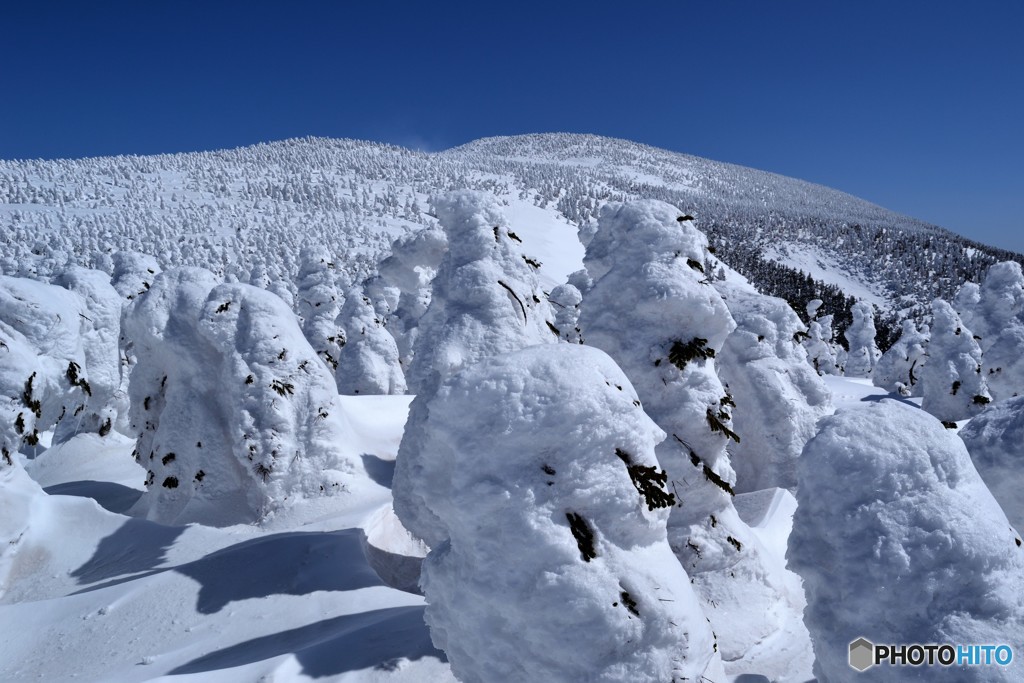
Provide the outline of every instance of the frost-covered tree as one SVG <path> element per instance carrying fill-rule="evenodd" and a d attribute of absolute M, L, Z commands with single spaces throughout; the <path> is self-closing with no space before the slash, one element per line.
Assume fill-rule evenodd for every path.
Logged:
<path fill-rule="evenodd" d="M 932 305 L 933 320 L 928 348 L 928 361 L 923 368 L 921 376 L 922 390 L 922 408 L 943 421 L 950 422 L 966 419 L 979 413 L 991 399 L 982 369 L 982 354 L 976 339 L 949 304 L 937 298 Z"/>
<path fill-rule="evenodd" d="M 397 295 L 391 306 L 388 327 L 398 346 L 402 367 L 407 369 L 411 362 L 420 319 L 429 307 L 431 296 L 431 284 L 448 245 L 446 234 L 440 227 L 432 225 L 400 237 L 392 244 L 392 253 L 378 265 L 378 281 L 385 287 L 392 288 Z"/>
<path fill-rule="evenodd" d="M 308 246 L 301 249 L 296 301 L 304 335 L 317 354 L 332 372 L 336 370 L 341 349 L 345 342 L 344 332 L 340 330 L 336 322 L 342 306 L 342 296 L 337 286 L 335 275 L 336 264 L 327 249 L 322 246 Z"/>
<path fill-rule="evenodd" d="M 932 417 L 917 408 L 894 401 L 884 401 L 826 418 L 818 435 L 809 442 L 799 462 L 797 504 L 787 557 L 790 566 L 802 576 L 808 604 L 803 617 L 814 642 L 815 674 L 822 683 L 852 680 L 858 676 L 848 665 L 848 644 L 863 635 L 876 643 L 1024 643 L 1024 547 L 976 471 L 962 442 Z M 874 668 L 874 680 L 1019 681 L 1019 669 L 995 666 L 937 667 Z"/>
<path fill-rule="evenodd" d="M 457 191 L 434 199 L 433 208 L 447 236 L 449 247 L 434 278 L 430 305 L 420 320 L 412 364 L 407 375 L 410 386 L 421 394 L 440 379 L 479 359 L 539 343 L 549 343 L 557 340 L 549 326 L 553 316 L 537 278 L 536 265 L 521 252 L 519 237 L 511 237 L 508 223 L 497 200 L 492 194 L 470 191 Z"/>
<path fill-rule="evenodd" d="M 805 332 L 799 317 L 784 300 L 748 292 L 739 288 L 730 288 L 726 293 L 728 308 L 738 327 L 726 339 L 720 354 L 716 356 L 720 376 L 737 405 L 733 413 L 733 427 L 743 440 L 730 446 L 731 462 L 736 472 L 736 492 L 747 492 L 773 487 L 796 489 L 796 463 L 805 444 L 815 433 L 817 421 L 831 410 L 831 394 L 810 364 L 800 341 Z"/>
<path fill-rule="evenodd" d="M 833 315 L 828 315 L 816 317 L 821 305 L 821 300 L 816 299 L 809 303 L 807 308 L 810 321 L 808 325 L 807 336 L 801 340 L 807 353 L 808 361 L 819 375 L 837 375 L 842 373 L 838 360 L 838 350 L 833 339 Z"/>
<path fill-rule="evenodd" d="M 72 266 L 56 277 L 55 283 L 78 295 L 84 304 L 85 312 L 76 317 L 86 366 L 72 373 L 81 376 L 79 380 L 87 382 L 89 389 L 84 408 L 79 415 L 60 421 L 55 430 L 54 441 L 58 443 L 79 432 L 95 432 L 105 435 L 113 428 L 124 429 L 128 408 L 128 397 L 122 385 L 122 368 L 119 345 L 122 305 L 122 296 L 111 286 L 109 277 L 105 272 Z"/>
<path fill-rule="evenodd" d="M 908 318 L 902 321 L 900 337 L 879 359 L 872 374 L 872 384 L 892 393 L 898 393 L 903 396 L 921 396 L 923 384 L 920 380 L 927 357 L 927 352 L 929 332 L 927 327 L 924 331 L 919 331 L 914 321 Z"/>
<path fill-rule="evenodd" d="M 131 251 L 117 251 L 112 254 L 113 270 L 110 283 L 125 300 L 131 300 L 148 290 L 156 276 L 161 270 L 156 258 L 147 254 Z"/>
<path fill-rule="evenodd" d="M 427 601 L 426 618 L 435 645 L 445 650 L 455 675 L 465 682 L 510 681 L 640 681 L 723 680 L 714 638 L 686 576 L 668 546 L 665 529 L 669 508 L 675 501 L 653 451 L 665 434 L 644 414 L 628 381 L 612 360 L 599 350 L 565 344 L 532 348 L 482 360 L 449 377 L 406 433 L 402 453 L 422 452 L 420 490 L 432 514 L 429 530 L 414 524 L 413 532 L 432 540 L 433 548 L 424 562 L 421 584 Z"/>
<path fill-rule="evenodd" d="M 548 326 L 552 315 L 532 266 L 521 253 L 516 240 L 510 237 L 507 222 L 496 199 L 492 195 L 474 191 L 457 191 L 434 199 L 434 211 L 446 233 L 450 247 L 443 258 L 433 282 L 433 290 L 430 306 L 420 320 L 413 358 L 406 380 L 417 395 L 410 407 L 409 424 L 424 419 L 427 404 L 443 379 L 484 358 L 503 355 L 533 345 L 558 342 Z M 432 514 L 420 489 L 421 454 L 404 435 L 397 458 L 393 485 L 395 513 L 412 533 L 432 547 L 444 538 L 430 533 Z"/>
<path fill-rule="evenodd" d="M 881 355 L 880 351 L 875 343 L 876 331 L 874 321 L 873 307 L 869 303 L 861 301 L 853 305 L 852 310 L 853 321 L 844 334 L 848 344 L 848 351 L 844 367 L 844 375 L 854 377 L 869 377 Z"/>
<path fill-rule="evenodd" d="M 261 520 L 295 499 L 332 494 L 342 490 L 352 466 L 338 450 L 347 437 L 347 423 L 335 406 L 336 389 L 333 378 L 303 336 L 292 313 L 278 296 L 244 284 L 218 284 L 214 274 L 201 269 L 181 268 L 162 272 L 146 294 L 136 299 L 125 312 L 125 334 L 132 341 L 138 360 L 130 378 L 131 422 L 138 435 L 136 458 L 148 471 L 147 489 L 134 511 L 161 523 L 196 522 L 223 525 Z"/>
<path fill-rule="evenodd" d="M 370 301 L 358 287 L 348 292 L 338 320 L 338 326 L 345 331 L 347 342 L 340 352 L 335 379 L 340 393 L 364 395 L 383 394 L 403 394 L 406 390 L 406 383 L 399 361 L 399 352 L 394 339 L 375 311 Z"/>
<path fill-rule="evenodd" d="M 584 262 L 595 283 L 581 303 L 580 325 L 586 342 L 605 351 L 620 365 L 636 389 L 646 411 L 669 436 L 656 450 L 679 502 L 669 517 L 668 542 L 693 580 L 719 638 L 725 660 L 741 659 L 754 644 L 779 629 L 785 608 L 780 579 L 767 565 L 762 548 L 731 503 L 736 479 L 726 451 L 727 443 L 740 441 L 732 421 L 734 402 L 716 374 L 714 359 L 736 326 L 722 297 L 706 278 L 707 239 L 677 209 L 656 200 L 607 205 L 601 212 L 598 231 L 589 244 Z"/>
<path fill-rule="evenodd" d="M 842 368 L 839 362 L 841 348 L 834 342 L 833 315 L 826 315 L 809 323 L 806 347 L 809 361 L 819 375 L 837 375 L 842 374 Z"/>
<path fill-rule="evenodd" d="M 994 400 L 1000 400 L 1024 393 L 1024 308 L 1024 276 L 1019 263 L 1007 261 L 995 264 L 989 270 L 980 287 L 971 283 L 964 284 L 955 301 L 956 308 L 964 323 L 977 335 L 982 354 L 982 370 Z"/>
<path fill-rule="evenodd" d="M 579 317 L 579 306 L 582 300 L 582 296 L 578 288 L 570 284 L 562 284 L 553 288 L 548 298 L 553 307 L 555 315 L 554 326 L 562 339 L 570 343 L 582 343 L 582 340 L 578 323 Z"/>
<path fill-rule="evenodd" d="M 78 420 L 88 403 L 91 395 L 88 364 L 81 334 L 81 316 L 89 316 L 85 304 L 79 296 L 61 287 L 23 278 L 0 276 L 0 438 L 0 462 L 11 464 L 13 454 L 24 449 L 36 450 L 41 435 L 63 420 Z"/>
<path fill-rule="evenodd" d="M 1024 497 L 1020 494 L 1024 486 L 1024 397 L 1016 397 L 996 403 L 968 422 L 958 434 L 964 442 L 979 473 L 1013 525 L 1020 533 L 1024 533 Z"/>

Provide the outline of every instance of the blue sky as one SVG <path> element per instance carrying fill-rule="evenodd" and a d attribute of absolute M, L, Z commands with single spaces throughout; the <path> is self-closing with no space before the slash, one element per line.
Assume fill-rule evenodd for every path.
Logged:
<path fill-rule="evenodd" d="M 897 0 L 581 2 L 449 3 L 365 1 L 231 2 L 5 2 L 0 33 L 0 159 L 210 150 L 308 134 L 378 140 L 433 150 L 490 135 L 560 131 L 587 132 L 619 137 L 823 183 L 998 246 L 1024 251 L 1024 3 L 1010 0 L 902 2 Z"/>

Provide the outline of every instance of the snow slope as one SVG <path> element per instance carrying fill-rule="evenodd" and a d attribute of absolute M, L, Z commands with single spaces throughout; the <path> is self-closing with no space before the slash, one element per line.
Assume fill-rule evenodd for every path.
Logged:
<path fill-rule="evenodd" d="M 0 645 L 0 680 L 7 681 L 248 681 L 451 681 L 444 655 L 432 647 L 423 618 L 423 600 L 417 595 L 389 587 L 374 571 L 367 557 L 374 553 L 379 567 L 416 548 L 400 528 L 381 528 L 380 517 L 390 506 L 388 480 L 410 396 L 342 398 L 356 433 L 345 449 L 364 464 L 363 480 L 354 488 L 360 504 L 335 511 L 330 498 L 314 501 L 275 520 L 274 527 L 238 526 L 219 529 L 201 526 L 165 526 L 115 513 L 140 492 L 144 471 L 130 458 L 131 442 L 122 439 L 101 448 L 95 435 L 83 435 L 7 472 L 1 484 L 5 510 L 17 496 L 26 498 L 31 509 L 28 527 L 17 541 L 0 600 L 0 620 L 5 636 Z"/>

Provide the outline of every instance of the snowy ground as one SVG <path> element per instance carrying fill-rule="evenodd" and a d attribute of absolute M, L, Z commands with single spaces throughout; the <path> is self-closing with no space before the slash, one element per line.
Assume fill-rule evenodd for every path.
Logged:
<path fill-rule="evenodd" d="M 145 472 L 131 460 L 131 441 L 84 435 L 22 463 L 41 488 L 23 500 L 0 500 L 0 506 L 32 505 L 31 518 L 0 595 L 0 681 L 275 681 L 452 681 L 443 653 L 433 648 L 422 618 L 424 600 L 413 592 L 422 548 L 402 530 L 390 512 L 390 481 L 410 396 L 372 396 L 339 399 L 357 434 L 346 448 L 362 462 L 366 473 L 348 499 L 314 503 L 278 515 L 263 527 L 239 526 L 220 529 L 198 526 L 168 527 L 122 515 L 140 494 Z M 736 507 L 782 564 L 795 501 L 788 492 L 776 489 L 737 496 Z M 801 644 L 805 636 L 762 643 L 753 670 L 729 671 L 734 681 L 810 681 L 811 653 Z M 878 400 L 883 395 L 864 381 L 831 377 L 826 378 L 838 408 Z M 788 633 L 798 633 L 803 626 L 794 623 Z"/>

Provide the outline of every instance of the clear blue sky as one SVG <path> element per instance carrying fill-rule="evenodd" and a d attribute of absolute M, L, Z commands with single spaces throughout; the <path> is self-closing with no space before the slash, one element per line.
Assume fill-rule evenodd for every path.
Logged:
<path fill-rule="evenodd" d="M 410 2 L 301 0 L 296 2 L 159 0 L 59 2 L 5 2 L 0 20 L 0 158 L 63 157 L 203 150 L 306 135 L 362 138 L 437 150 L 488 135 L 559 131 L 588 132 L 619 137 L 823 183 L 998 246 L 1024 251 L 1024 1 L 852 0 L 561 2 Z"/>

